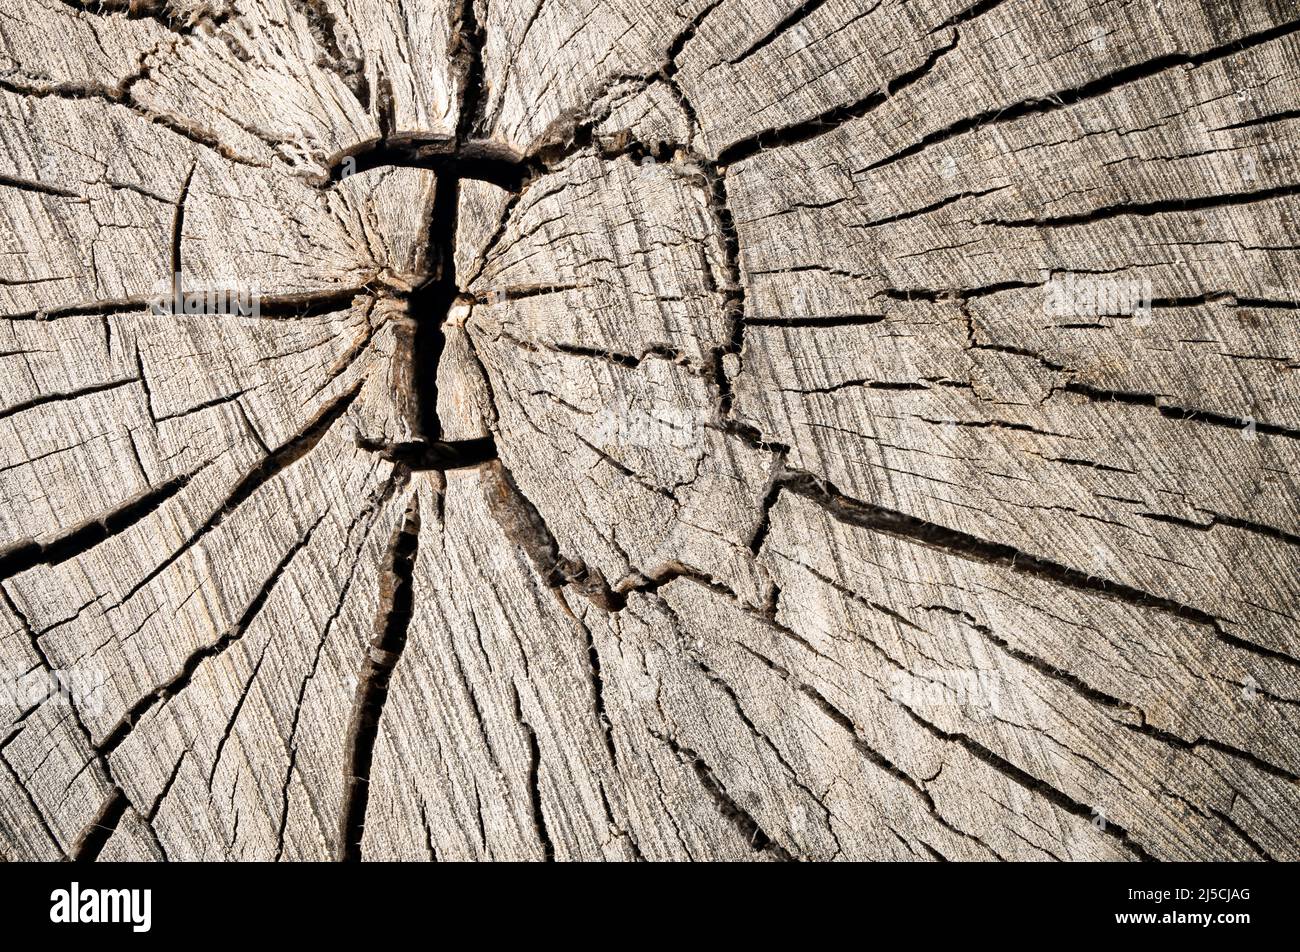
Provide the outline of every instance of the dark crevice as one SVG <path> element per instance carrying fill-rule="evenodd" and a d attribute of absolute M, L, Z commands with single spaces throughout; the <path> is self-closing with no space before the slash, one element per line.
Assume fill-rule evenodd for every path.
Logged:
<path fill-rule="evenodd" d="M 85 197 L 74 192 L 41 182 L 24 179 L 0 173 L 0 186 L 12 188 L 36 194 L 81 201 L 86 201 Z"/>
<path fill-rule="evenodd" d="M 518 722 L 523 729 L 529 750 L 528 784 L 531 815 L 536 833 L 543 850 L 544 861 L 555 862 L 555 848 L 547 827 L 540 784 L 541 755 L 537 736 L 535 731 L 523 716 L 520 699 L 516 690 L 515 697 L 515 711 Z"/>
<path fill-rule="evenodd" d="M 497 457 L 493 437 L 444 442 L 438 406 L 438 373 L 446 345 L 445 323 L 454 307 L 474 300 L 461 290 L 456 267 L 456 240 L 462 179 L 491 181 L 510 190 L 518 190 L 532 169 L 507 149 L 473 139 L 484 127 L 483 29 L 479 26 L 473 0 L 463 0 L 454 13 L 449 53 L 459 82 L 460 115 L 454 137 L 400 135 L 387 128 L 380 140 L 355 148 L 337 159 L 329 176 L 336 181 L 344 174 L 382 165 L 417 166 L 434 170 L 435 181 L 429 206 L 426 244 L 420 260 L 425 279 L 405 297 L 406 316 L 397 326 L 401 382 L 397 392 L 413 439 L 397 443 L 358 439 L 358 446 L 412 470 L 442 470 L 480 465 Z"/>
<path fill-rule="evenodd" d="M 1277 527 L 1221 513 L 1212 513 L 1211 528 L 1215 525 L 1224 525 L 1272 538 L 1287 544 L 1300 547 L 1300 535 L 1286 531 Z"/>
<path fill-rule="evenodd" d="M 733 214 L 730 209 L 725 177 L 714 169 L 709 172 L 710 192 L 716 220 L 722 239 L 729 287 L 723 291 L 724 308 L 730 320 L 729 337 L 722 347 L 714 352 L 714 378 L 719 391 L 719 417 L 725 419 L 730 415 L 733 399 L 731 383 L 723 361 L 727 355 L 740 356 L 744 348 L 746 297 L 741 263 L 739 237 Z"/>
<path fill-rule="evenodd" d="M 790 12 L 770 30 L 738 55 L 727 62 L 733 67 L 764 49 L 773 43 L 782 35 L 796 26 L 824 5 L 825 0 L 808 0 Z"/>
<path fill-rule="evenodd" d="M 71 401 L 86 396 L 113 390 L 139 382 L 139 378 L 133 377 L 89 386 L 76 391 L 66 392 L 46 392 L 34 398 L 14 404 L 0 410 L 0 421 L 7 418 L 50 403 Z"/>
<path fill-rule="evenodd" d="M 1139 517 L 1158 522 L 1196 531 L 1209 532 L 1219 525 L 1228 526 L 1268 537 L 1292 546 L 1300 546 L 1300 536 L 1273 526 L 1217 513 L 1207 513 L 1209 519 L 1204 523 L 1163 513 L 1147 512 L 1135 512 Z"/>
<path fill-rule="evenodd" d="M 739 831 L 750 848 L 756 852 L 765 853 L 780 861 L 791 861 L 795 859 L 788 850 L 769 836 L 751 815 L 739 805 L 713 770 L 695 751 L 680 744 L 673 738 L 650 729 L 649 733 L 669 748 L 680 762 L 691 768 L 706 793 L 715 804 L 721 815 Z"/>
<path fill-rule="evenodd" d="M 358 575 L 363 550 L 368 542 L 378 515 L 400 487 L 406 484 L 408 476 L 399 467 L 369 499 L 362 512 L 355 517 L 344 536 L 350 541 L 354 529 L 364 522 L 360 537 L 352 548 L 353 555 L 352 564 L 340 588 L 332 611 L 324 624 L 316 645 L 309 670 L 301 679 L 297 690 L 293 717 L 285 744 L 288 754 L 281 790 L 281 812 L 277 832 L 277 844 L 274 861 L 280 863 L 284 854 L 290 810 L 291 783 L 297 766 L 298 732 L 309 684 L 316 676 L 334 626 L 342 614 L 346 602 Z"/>
<path fill-rule="evenodd" d="M 737 717 L 755 739 L 760 742 L 770 752 L 795 787 L 816 804 L 823 815 L 824 828 L 836 844 L 836 857 L 842 852 L 842 846 L 834 828 L 834 815 L 824 801 L 824 796 L 820 796 L 803 780 L 799 769 L 791 763 L 779 745 L 760 728 L 746 711 L 739 694 L 724 677 L 697 658 L 691 658 L 694 665 L 729 701 Z"/>
<path fill-rule="evenodd" d="M 391 86 L 381 91 L 379 107 L 381 137 L 350 147 L 329 160 L 327 180 L 333 184 L 348 175 L 381 167 L 411 167 L 431 170 L 438 174 L 440 187 L 444 177 L 451 179 L 448 199 L 454 212 L 458 182 L 464 178 L 489 182 L 511 191 L 518 191 L 527 179 L 541 171 L 537 163 L 528 161 L 508 147 L 486 140 L 486 104 L 483 56 L 485 30 L 478 22 L 473 0 L 462 0 L 452 12 L 452 31 L 447 52 L 458 83 L 459 115 L 454 135 L 403 132 L 396 130 L 393 112 Z M 321 0 L 305 0 L 312 5 Z"/>
<path fill-rule="evenodd" d="M 1261 860 L 1271 862 L 1276 861 L 1276 857 L 1263 848 L 1260 844 L 1227 814 L 1213 808 L 1208 808 L 1210 813 L 1248 845 L 1251 849 Z"/>
<path fill-rule="evenodd" d="M 122 299 L 80 303 L 6 314 L 2 318 L 7 321 L 54 320 L 62 318 L 88 316 L 108 317 L 120 315 L 137 314 L 149 310 L 156 298 L 139 297 Z"/>
<path fill-rule="evenodd" d="M 840 522 L 897 536 L 972 560 L 1005 567 L 1020 573 L 1046 579 L 1071 588 L 1095 592 L 1141 607 L 1157 609 L 1202 624 L 1217 627 L 1217 618 L 1208 612 L 1065 566 L 1027 553 L 1006 544 L 988 541 L 961 531 L 925 521 L 914 516 L 850 498 L 842 494 L 830 483 L 806 473 L 792 473 L 782 480 L 783 487 L 819 505 Z"/>
<path fill-rule="evenodd" d="M 781 388 L 776 392 L 806 394 L 804 395 L 834 393 L 844 389 L 859 388 L 898 391 L 922 391 L 931 389 L 925 384 L 913 381 L 883 381 L 859 378 L 843 381 L 829 386 L 803 389 Z"/>
<path fill-rule="evenodd" d="M 460 115 L 455 135 L 386 131 L 378 138 L 356 144 L 330 158 L 325 184 L 333 184 L 354 173 L 387 166 L 423 168 L 461 180 L 476 180 L 494 184 L 517 195 L 528 185 L 595 141 L 596 116 L 575 122 L 551 134 L 527 156 L 487 137 L 486 88 L 482 58 L 484 29 L 477 21 L 472 0 L 463 0 L 453 15 L 454 30 L 450 50 L 459 78 L 461 102 Z M 674 41 L 667 53 L 665 65 L 655 77 L 616 77 L 619 82 L 645 82 L 658 77 L 673 86 L 676 57 L 702 21 L 722 0 L 713 0 Z M 600 150 L 606 159 L 626 155 L 638 158 L 648 156 L 666 162 L 674 151 L 668 142 L 655 149 L 638 142 L 629 142 L 615 148 Z M 695 122 L 693 111 L 683 97 L 683 107 Z"/>
<path fill-rule="evenodd" d="M 737 438 L 752 448 L 782 456 L 786 456 L 790 453 L 792 448 L 788 445 L 780 442 L 767 439 L 757 427 L 732 419 L 722 420 L 721 431 Z"/>
<path fill-rule="evenodd" d="M 678 60 L 687 45 L 696 35 L 706 19 L 721 5 L 722 0 L 713 0 L 699 11 L 674 38 L 667 48 L 662 66 L 655 77 L 651 77 L 646 80 L 648 85 L 650 79 L 657 78 L 668 86 L 686 116 L 691 140 L 699 127 L 698 117 L 693 104 L 677 80 L 679 68 Z"/>
<path fill-rule="evenodd" d="M 924 206 L 911 209 L 891 215 L 858 223 L 853 223 L 849 227 L 856 229 L 868 229 L 901 222 L 937 211 L 957 202 L 969 198 L 978 198 L 1004 190 L 1010 186 L 1004 185 L 987 189 L 961 192 L 950 195 Z"/>
<path fill-rule="evenodd" d="M 191 185 L 197 166 L 197 160 L 192 163 L 184 181 L 174 209 L 171 239 L 171 272 L 168 278 L 167 286 L 172 289 L 174 298 L 178 298 L 183 294 L 182 247 L 185 210 Z"/>
<path fill-rule="evenodd" d="M 751 552 L 756 556 L 761 552 L 770 530 L 771 513 L 779 498 L 783 487 L 781 480 L 784 465 L 784 461 L 778 461 L 761 505 L 760 517 L 750 538 L 748 546 Z"/>
<path fill-rule="evenodd" d="M 1192 752 L 1204 747 L 1215 751 L 1225 756 L 1242 760 L 1261 771 L 1292 784 L 1300 783 L 1300 776 L 1251 752 L 1212 738 L 1199 737 L 1192 742 L 1146 723 L 1137 724 L 1122 723 L 1123 727 L 1136 733 L 1156 739 L 1172 747 L 1182 750 Z"/>
<path fill-rule="evenodd" d="M 611 764 L 617 769 L 619 761 L 616 747 L 613 739 L 612 722 L 607 709 L 604 693 L 604 683 L 600 653 L 590 628 L 575 613 L 574 618 L 582 630 L 587 653 L 590 676 L 590 686 L 594 712 Z"/>
<path fill-rule="evenodd" d="M 59 0 L 63 5 L 81 13 L 104 16 L 121 15 L 127 19 L 154 19 L 166 23 L 176 19 L 169 7 L 168 0 L 83 0 Z"/>
<path fill-rule="evenodd" d="M 725 596 L 733 601 L 737 600 L 736 594 L 701 570 L 672 559 L 646 571 L 636 570 L 617 582 L 613 590 L 624 600 L 633 593 L 649 595 L 653 595 L 661 589 L 674 581 L 681 580 L 692 582 Z"/>
<path fill-rule="evenodd" d="M 497 304 L 511 301 L 520 300 L 577 290 L 585 290 L 592 285 L 572 285 L 542 284 L 538 285 L 513 286 L 496 289 L 486 293 L 477 293 L 471 296 L 475 304 Z"/>
<path fill-rule="evenodd" d="M 623 477 L 634 480 L 647 490 L 662 496 L 678 505 L 680 501 L 672 489 L 659 486 L 647 480 L 628 466 L 582 436 L 578 434 L 577 439 L 589 450 L 602 460 L 605 464 L 616 470 Z"/>
<path fill-rule="evenodd" d="M 114 832 L 129 802 L 114 774 L 105 749 L 94 743 L 94 738 L 74 702 L 71 706 L 71 714 L 74 724 L 84 740 L 110 791 L 110 795 L 87 827 L 83 830 L 67 854 L 70 859 L 78 861 L 92 861 L 97 858 L 104 845 Z M 15 619 L 19 621 L 40 664 L 51 678 L 55 676 L 55 669 L 31 624 L 4 587 L 0 585 L 0 599 Z M 24 787 L 38 818 L 48 831 L 45 819 Z M 152 816 L 145 820 L 152 834 Z"/>
<path fill-rule="evenodd" d="M 1153 298 L 1150 303 L 1152 308 L 1173 308 L 1220 304 L 1240 308 L 1253 308 L 1291 310 L 1300 310 L 1300 301 L 1281 299 L 1273 299 L 1242 296 L 1226 291 L 1212 291 L 1200 295 L 1178 298 Z"/>
<path fill-rule="evenodd" d="M 834 314 L 803 317 L 798 316 L 746 317 L 743 322 L 748 326 L 760 327 L 823 328 L 870 326 L 885 321 L 884 315 L 862 314 Z"/>
<path fill-rule="evenodd" d="M 544 171 L 541 161 L 526 159 L 508 147 L 491 142 L 471 140 L 460 143 L 446 136 L 414 133 L 394 133 L 384 138 L 357 144 L 333 157 L 329 162 L 328 182 L 337 182 L 350 175 L 382 167 L 420 168 L 457 178 L 488 182 L 511 192 L 520 190 L 526 181 Z"/>
<path fill-rule="evenodd" d="M 1266 422 L 1228 416 L 1205 410 L 1173 406 L 1164 403 L 1165 395 L 1122 391 L 1106 390 L 1079 383 L 1071 383 L 1057 388 L 1057 392 L 1076 394 L 1097 402 L 1108 402 L 1153 408 L 1168 419 L 1201 423 L 1233 429 L 1241 432 L 1251 427 L 1257 433 L 1300 440 L 1300 430 Z"/>
<path fill-rule="evenodd" d="M 188 747 L 183 750 L 177 759 L 169 776 L 153 801 L 144 817 L 146 821 L 151 823 L 156 817 L 178 778 L 186 757 L 193 751 Z"/>
<path fill-rule="evenodd" d="M 957 45 L 960 35 L 955 31 L 951 42 L 935 49 L 917 67 L 898 76 L 881 89 L 874 91 L 858 101 L 829 109 L 814 117 L 789 126 L 763 131 L 734 143 L 723 150 L 718 157 L 718 164 L 724 166 L 743 161 L 769 149 L 793 146 L 815 139 L 836 129 L 850 121 L 865 116 L 903 89 L 919 80 L 932 70 L 941 59 Z"/>
<path fill-rule="evenodd" d="M 451 170 L 437 177 L 430 216 L 429 241 L 424 264 L 431 277 L 411 294 L 407 307 L 409 316 L 415 322 L 412 344 L 412 405 L 417 416 L 412 428 L 425 441 L 439 440 L 442 434 L 438 414 L 437 372 L 445 344 L 443 324 L 459 294 L 455 263 L 455 238 L 458 216 L 459 180 Z"/>
<path fill-rule="evenodd" d="M 452 34 L 449 51 L 452 63 L 460 76 L 460 106 L 456 135 L 457 143 L 463 143 L 484 135 L 486 102 L 483 51 L 486 39 L 484 27 L 478 23 L 474 0 L 460 0 L 460 5 L 454 14 Z"/>
<path fill-rule="evenodd" d="M 393 672 L 405 648 L 414 607 L 413 583 L 421 523 L 418 496 L 413 496 L 401 525 L 394 531 L 380 575 L 379 606 L 374 633 L 360 671 L 345 744 L 344 788 L 340 812 L 338 858 L 342 861 L 360 861 L 370 791 L 369 786 L 374 750 Z"/>
<path fill-rule="evenodd" d="M 640 355 L 636 355 L 596 348 L 556 342 L 551 348 L 556 352 L 572 356 L 597 359 L 606 361 L 630 368 L 636 368 L 647 359 L 667 360 L 685 365 L 687 359 L 685 355 L 665 345 L 648 346 Z"/>
<path fill-rule="evenodd" d="M 921 301 L 929 303 L 959 302 L 1013 290 L 1031 289 L 1041 287 L 1043 282 L 1006 281 L 974 288 L 929 289 L 925 288 L 897 289 L 890 288 L 881 290 L 875 295 L 898 301 Z"/>
<path fill-rule="evenodd" d="M 1215 132 L 1234 130 L 1279 122 L 1284 122 L 1300 119 L 1300 109 L 1293 109 L 1255 117 L 1213 129 L 1208 131 Z"/>
<path fill-rule="evenodd" d="M 58 0 L 64 5 L 76 11 L 93 16 L 120 16 L 129 20 L 151 19 L 170 30 L 182 35 L 191 34 L 202 27 L 210 33 L 236 15 L 234 0 L 227 0 L 221 13 L 213 12 L 220 5 L 215 2 L 200 2 L 186 7 L 168 0 Z"/>
<path fill-rule="evenodd" d="M 1300 195 L 1300 185 L 1288 185 L 1248 192 L 1221 194 L 1179 199 L 1170 199 L 1148 202 L 1131 202 L 1100 207 L 1089 211 L 1059 217 L 1009 220 L 990 220 L 975 222 L 975 224 L 1013 228 L 1059 228 L 1080 226 L 1128 215 L 1142 216 L 1233 207 L 1268 201 L 1273 199 Z"/>
<path fill-rule="evenodd" d="M 956 827 L 943 816 L 932 796 L 923 784 L 866 742 L 852 718 L 826 698 L 820 691 L 796 678 L 792 672 L 746 645 L 740 644 L 744 650 L 810 701 L 830 719 L 849 734 L 855 750 L 864 758 L 908 787 L 919 797 L 934 820 L 950 832 L 992 851 L 990 847 L 978 838 Z M 770 619 L 763 619 L 766 624 L 804 643 L 801 637 Z"/>
<path fill-rule="evenodd" d="M 134 361 L 137 373 L 137 379 L 144 397 L 145 408 L 150 420 L 156 425 L 160 421 L 154 407 L 151 387 L 144 367 L 142 351 L 138 339 L 134 349 Z"/>
<path fill-rule="evenodd" d="M 106 800 L 89 825 L 83 831 L 70 851 L 70 858 L 75 862 L 94 862 L 98 857 L 118 826 L 130 804 L 129 800 L 120 788 L 115 788 L 113 792 Z"/>
<path fill-rule="evenodd" d="M 228 717 L 222 733 L 216 745 L 206 781 L 209 791 L 212 791 L 216 773 L 220 766 L 225 747 L 234 732 L 240 716 L 259 674 L 271 641 L 267 640 L 258 656 Z M 269 591 L 269 587 L 259 597 L 264 598 Z M 233 843 L 237 834 L 232 831 L 231 842 Z"/>
<path fill-rule="evenodd" d="M 142 67 L 140 71 L 125 78 L 113 87 L 98 83 L 84 84 L 69 83 L 50 86 L 32 86 L 0 78 L 0 89 L 19 95 L 40 98 L 52 97 L 70 101 L 98 100 L 130 109 L 148 121 L 160 125 L 175 134 L 216 153 L 228 161 L 252 168 L 267 169 L 268 165 L 242 155 L 222 143 L 218 135 L 213 131 L 187 125 L 175 116 L 157 112 L 135 98 L 132 91 L 133 86 L 150 75 L 149 67 Z M 267 143 L 273 145 L 279 145 L 284 143 Z"/>
<path fill-rule="evenodd" d="M 372 295 L 373 291 L 367 287 L 350 287 L 279 295 L 257 295 L 255 299 L 245 291 L 211 289 L 186 293 L 178 291 L 170 302 L 149 301 L 154 313 L 169 313 L 175 316 L 223 316 L 254 317 L 270 320 L 291 320 L 325 316 L 352 308 L 359 296 Z"/>
<path fill-rule="evenodd" d="M 336 74 L 365 110 L 370 108 L 371 94 L 365 72 L 365 62 L 362 57 L 345 54 L 339 44 L 337 22 L 326 0 L 298 0 L 297 5 L 306 19 L 311 36 L 321 51 L 316 59 L 316 64 Z"/>
<path fill-rule="evenodd" d="M 807 473 L 793 471 L 781 481 L 783 486 L 817 504 L 840 522 L 885 533 L 940 550 L 968 560 L 987 563 L 1078 590 L 1090 592 L 1138 607 L 1166 613 L 1209 628 L 1219 640 L 1253 654 L 1274 659 L 1292 666 L 1300 666 L 1300 660 L 1275 649 L 1243 639 L 1224 630 L 1216 616 L 1202 609 L 1057 563 L 1025 552 L 1007 544 L 993 542 L 903 513 L 844 496 L 829 482 Z"/>
<path fill-rule="evenodd" d="M 170 413 L 160 415 L 156 415 L 151 411 L 151 418 L 155 424 L 183 418 L 190 415 L 232 403 L 236 403 L 239 412 L 245 416 L 244 422 L 247 426 L 250 422 L 247 418 L 246 413 L 238 401 L 251 390 L 241 389 L 230 393 L 215 397 Z M 265 451 L 269 452 L 260 438 L 250 427 L 250 432 Z"/>
<path fill-rule="evenodd" d="M 981 624 L 969 612 L 942 605 L 928 605 L 923 608 L 929 611 L 939 611 L 957 617 L 968 627 L 979 634 L 1006 654 L 1048 678 L 1065 684 L 1076 693 L 1094 703 L 1113 710 L 1138 714 L 1145 723 L 1145 714 L 1136 705 L 1094 688 L 1079 677 L 1037 656 L 1016 647 L 1005 639 L 997 635 L 987 625 Z"/>
<path fill-rule="evenodd" d="M 326 516 L 322 515 L 310 526 L 299 540 L 284 555 L 247 606 L 234 626 L 209 649 L 195 653 L 203 656 L 196 659 L 193 654 L 187 663 L 187 667 L 193 665 L 185 677 L 187 683 L 202 660 L 222 653 L 233 643 L 243 638 L 261 612 L 282 576 L 299 553 L 309 545 L 312 536 Z M 207 780 L 210 791 L 225 746 L 233 732 L 236 723 L 260 670 L 270 643 L 268 639 L 259 655 L 246 682 L 242 693 L 229 717 L 223 734 L 216 746 Z"/>
<path fill-rule="evenodd" d="M 1001 5 L 1006 0 L 980 0 L 971 6 L 952 15 L 930 30 L 931 34 L 939 32 L 944 29 L 956 26 L 974 19 L 988 12 Z"/>
<path fill-rule="evenodd" d="M 432 862 L 438 862 L 439 858 L 434 842 L 434 834 L 428 818 L 425 802 L 421 802 L 419 809 L 421 823 L 425 836 L 425 844 L 429 860 Z"/>
<path fill-rule="evenodd" d="M 1300 21 L 1280 25 L 1259 33 L 1249 35 L 1198 54 L 1173 53 L 1126 67 L 1075 87 L 1055 91 L 1036 98 L 985 111 L 958 121 L 924 136 L 918 142 L 868 166 L 867 170 L 877 169 L 918 153 L 932 145 L 946 141 L 983 126 L 1008 122 L 1030 115 L 1058 110 L 1107 93 L 1117 88 L 1158 74 L 1175 67 L 1203 65 L 1288 35 L 1300 29 Z"/>
<path fill-rule="evenodd" d="M 70 858 L 64 848 L 60 839 L 50 826 L 48 820 L 28 788 L 9 762 L 0 751 L 0 762 L 13 779 L 15 788 L 21 791 L 31 811 L 31 815 L 35 818 L 41 829 L 55 848 L 66 859 Z"/>
<path fill-rule="evenodd" d="M 182 489 L 209 464 L 205 464 L 193 473 L 176 477 L 157 487 L 133 498 L 112 510 L 78 525 L 48 541 L 29 540 L 17 543 L 0 551 L 0 578 L 8 578 L 40 565 L 55 565 L 84 554 L 110 537 L 128 529 L 153 513 Z"/>
<path fill-rule="evenodd" d="M 946 863 L 951 861 L 948 858 L 926 842 L 918 840 L 920 846 L 927 851 L 933 861 Z"/>
<path fill-rule="evenodd" d="M 916 723 L 937 738 L 959 744 L 974 757 L 1010 779 L 1031 793 L 1042 797 L 1064 811 L 1092 823 L 1095 819 L 1095 812 L 1055 787 L 1021 768 L 967 735 L 959 732 L 948 732 L 919 716 L 908 705 L 900 705 L 901 709 Z M 1108 819 L 1099 831 L 1114 838 L 1141 861 L 1150 862 L 1155 860 L 1143 847 L 1132 838 L 1127 829 Z"/>
<path fill-rule="evenodd" d="M 385 460 L 401 465 L 412 471 L 440 471 L 477 466 L 498 459 L 494 436 L 454 441 L 414 441 L 398 443 L 384 443 L 361 438 L 357 442 L 359 447 L 365 451 L 375 453 Z"/>
<path fill-rule="evenodd" d="M 521 492 L 508 469 L 499 461 L 493 461 L 481 470 L 482 489 L 489 511 L 509 540 L 522 549 L 544 583 L 551 588 L 571 586 L 598 607 L 607 611 L 620 611 L 626 603 L 626 595 L 612 590 L 602 573 L 579 560 L 567 558 L 560 553 L 558 543 L 535 506 Z"/>
<path fill-rule="evenodd" d="M 1007 345 L 984 343 L 970 343 L 969 347 L 974 350 L 980 350 L 1029 358 L 1039 361 L 1044 368 L 1053 371 L 1070 371 L 1065 365 L 1059 364 L 1044 357 L 1032 349 Z"/>

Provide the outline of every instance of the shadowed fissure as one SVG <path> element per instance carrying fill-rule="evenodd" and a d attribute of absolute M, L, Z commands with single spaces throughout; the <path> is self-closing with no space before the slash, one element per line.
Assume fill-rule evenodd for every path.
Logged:
<path fill-rule="evenodd" d="M 340 812 L 338 859 L 345 861 L 360 861 L 369 794 L 369 780 L 378 730 L 393 671 L 406 645 L 408 630 L 413 611 L 413 576 L 419 541 L 420 517 L 418 496 L 412 496 L 402 524 L 394 532 L 381 573 L 380 605 L 373 637 L 360 673 L 345 746 L 344 778 L 345 782 Z"/>

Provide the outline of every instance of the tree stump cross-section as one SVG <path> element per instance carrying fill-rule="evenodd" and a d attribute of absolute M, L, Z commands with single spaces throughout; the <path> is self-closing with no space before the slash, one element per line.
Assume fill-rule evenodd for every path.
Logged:
<path fill-rule="evenodd" d="M 1300 838 L 1300 567 L 1297 217 L 1300 213 L 1300 8 L 1291 0 L 1171 0 L 1116 8 L 1090 0 L 404 0 L 0 0 L 0 858 L 11 860 L 792 860 L 1295 859 Z"/>

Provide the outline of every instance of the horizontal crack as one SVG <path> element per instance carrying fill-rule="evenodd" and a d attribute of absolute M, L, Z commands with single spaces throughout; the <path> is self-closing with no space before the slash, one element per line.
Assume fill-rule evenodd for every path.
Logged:
<path fill-rule="evenodd" d="M 456 441 L 416 441 L 389 443 L 359 438 L 357 444 L 360 449 L 377 454 L 387 461 L 402 465 L 412 471 L 457 469 L 477 466 L 498 459 L 494 436 Z"/>
<path fill-rule="evenodd" d="M 544 170 L 540 161 L 527 159 L 509 147 L 486 141 L 472 141 L 459 145 L 452 137 L 423 135 L 416 133 L 397 133 L 354 145 L 334 156 L 328 163 L 328 171 L 321 185 L 337 183 L 350 175 L 382 167 L 419 168 L 452 175 L 457 178 L 484 181 L 512 192 L 517 191 L 531 178 Z"/>

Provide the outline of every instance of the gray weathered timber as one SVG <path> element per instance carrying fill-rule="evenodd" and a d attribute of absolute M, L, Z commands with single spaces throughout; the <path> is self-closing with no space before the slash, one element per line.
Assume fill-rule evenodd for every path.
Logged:
<path fill-rule="evenodd" d="M 0 0 L 0 859 L 1079 860 L 1300 859 L 1300 5 L 1294 0 L 1172 0 L 1138 4 L 1029 0 Z"/>

